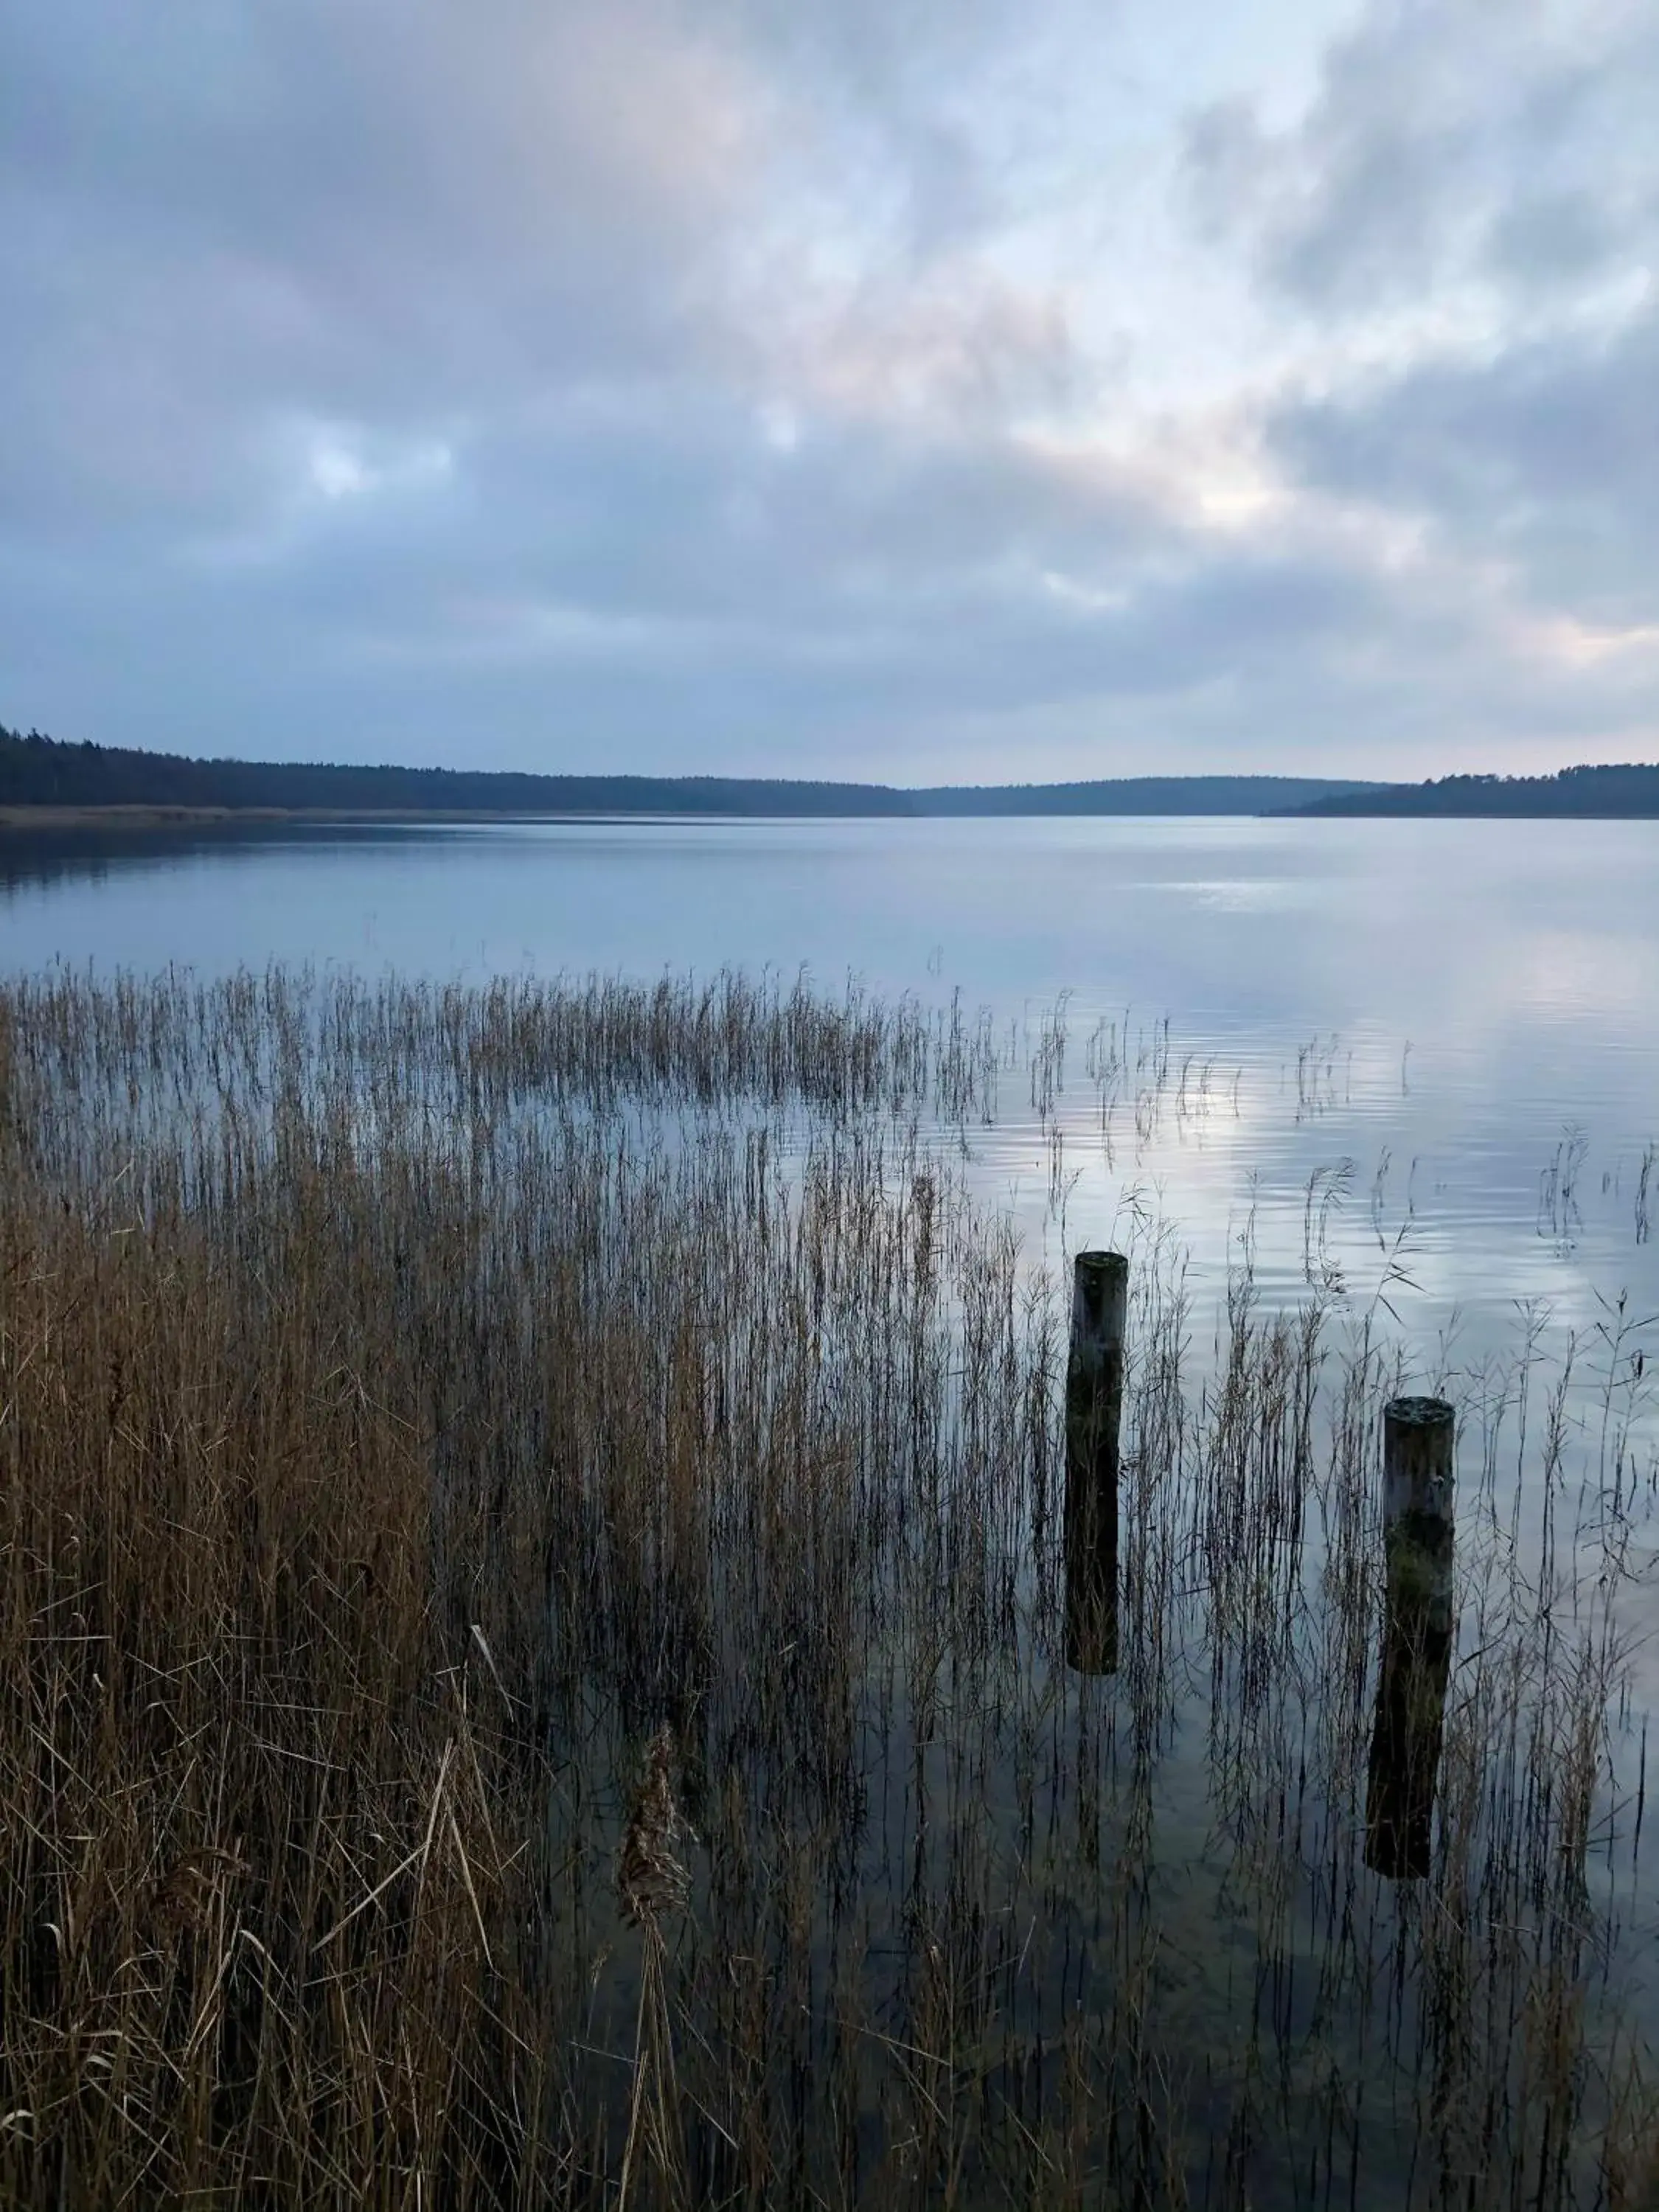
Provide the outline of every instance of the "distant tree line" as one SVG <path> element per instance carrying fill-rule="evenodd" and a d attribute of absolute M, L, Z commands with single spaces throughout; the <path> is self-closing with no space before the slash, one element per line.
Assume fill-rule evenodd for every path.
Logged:
<path fill-rule="evenodd" d="M 0 726 L 0 806 L 143 807 L 356 813 L 879 817 L 1297 813 L 1319 816 L 1659 817 L 1659 765 L 1577 766 L 1542 776 L 1454 775 L 1415 785 L 1279 776 L 1224 775 L 1122 778 L 1059 783 L 906 788 L 868 783 L 706 776 L 586 775 L 209 759 L 59 740 Z"/>
<path fill-rule="evenodd" d="M 1265 775 L 1190 775 L 1127 778 L 1046 784 L 929 787 L 908 793 L 916 813 L 932 816 L 1088 815 L 1092 816 L 1200 815 L 1232 816 L 1292 811 L 1313 799 L 1386 787 L 1344 781 Z"/>
<path fill-rule="evenodd" d="M 1381 788 L 1331 778 L 1215 776 L 1111 779 L 1064 783 L 902 788 L 875 784 L 757 778 L 546 775 L 524 773 L 206 759 L 54 740 L 33 729 L 25 735 L 0 726 L 0 805 L 178 807 L 361 812 L 876 816 L 1053 814 L 1257 813 L 1291 809 L 1319 797 Z"/>
<path fill-rule="evenodd" d="M 1637 763 L 1575 766 L 1546 775 L 1459 775 L 1414 785 L 1382 786 L 1367 792 L 1332 794 L 1296 809 L 1298 812 L 1319 816 L 1513 817 L 1553 818 L 1659 818 L 1659 765 Z"/>
<path fill-rule="evenodd" d="M 207 759 L 53 740 L 32 729 L 26 736 L 0 726 L 0 805 L 130 806 L 328 811 L 510 813 L 540 812 L 843 813 L 897 814 L 911 811 L 909 794 L 878 786 L 707 777 L 572 776 L 381 766 L 258 763 L 225 758 Z"/>

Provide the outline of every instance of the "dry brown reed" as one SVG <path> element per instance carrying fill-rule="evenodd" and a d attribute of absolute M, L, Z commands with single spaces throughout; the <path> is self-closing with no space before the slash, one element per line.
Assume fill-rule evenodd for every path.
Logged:
<path fill-rule="evenodd" d="M 36 979 L 0 990 L 0 2202 L 28 2205 L 1290 2204 L 1545 2208 L 1642 2203 L 1654 2169 L 1639 1956 L 1653 1938 L 1628 1651 L 1646 1585 L 1644 1416 L 1628 1344 L 1611 1321 L 1593 1419 L 1528 1338 L 1514 1362 L 1463 1377 L 1457 1642 L 1431 1877 L 1396 1887 L 1364 1866 L 1363 1802 L 1380 1627 L 1377 1423 L 1400 1355 L 1319 1284 L 1296 1313 L 1271 1315 L 1241 1274 L 1204 1361 L 1177 1242 L 1155 1223 L 1137 1237 L 1126 1422 L 1120 1675 L 1103 1681 L 1062 1664 L 1058 1437 L 1063 1304 L 960 1170 L 961 1134 L 994 1109 L 1002 1053 L 984 1022 L 744 981 L 442 989 L 274 974 L 218 984 Z M 1159 1096 L 1200 1093 L 1165 1037 L 1141 1060 L 1097 1036 L 1091 1060 Z M 1063 1079 L 1063 1025 L 1040 1036 L 1039 1100 Z"/>

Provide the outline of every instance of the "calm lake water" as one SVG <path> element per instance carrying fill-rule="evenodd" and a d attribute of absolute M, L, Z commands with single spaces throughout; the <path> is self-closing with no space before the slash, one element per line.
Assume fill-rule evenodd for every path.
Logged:
<path fill-rule="evenodd" d="M 1230 1272 L 1248 1254 L 1267 1306 L 1319 1297 L 1342 1323 L 1378 1323 L 1412 1385 L 1444 1390 L 1463 1411 L 1459 1565 L 1468 1593 L 1486 1565 L 1510 1593 L 1543 1590 L 1538 1488 L 1477 1480 L 1491 1370 L 1525 1347 L 1559 1377 L 1571 1479 L 1555 1483 L 1564 1545 L 1591 1555 L 1607 1500 L 1595 1487 L 1614 1393 L 1638 1447 L 1638 1489 L 1614 1489 L 1612 1518 L 1632 1531 L 1618 1620 L 1635 1645 L 1607 1733 L 1585 1891 L 1629 2016 L 1659 2046 L 1659 1946 L 1652 1880 L 1638 1859 L 1649 1715 L 1659 1706 L 1659 1650 L 1651 1636 L 1659 1349 L 1659 823 L 1311 823 L 1191 818 L 924 823 L 525 824 L 0 842 L 0 971 L 191 968 L 207 975 L 274 962 L 464 980 L 756 970 L 988 1016 L 1002 1060 L 994 1112 L 982 1127 L 938 1132 L 986 1203 L 1013 1212 L 1035 1262 L 1174 1224 L 1185 1260 L 1195 1364 L 1201 1369 Z M 1184 1708 L 1157 1764 L 1162 2001 L 1227 2084 L 1234 2044 L 1255 2063 L 1269 1948 L 1243 1926 L 1203 1732 Z M 1365 2043 L 1367 2013 L 1318 2015 L 1318 1883 L 1305 1866 L 1273 1957 L 1290 1961 L 1267 2040 L 1286 2065 L 1323 2065 L 1331 2049 L 1397 2094 Z M 906 1856 L 920 1832 L 902 1765 L 872 1758 L 871 1895 L 891 1905 L 896 1955 Z M 1376 2163 L 1353 2163 L 1343 2202 L 1423 2203 L 1410 2096 L 1402 2090 Z M 1048 1888 L 1040 1911 L 1065 1936 L 1062 1963 L 1041 1990 L 1042 2035 L 1070 2002 L 1071 1934 L 1109 1950 L 1107 1918 Z M 1041 1722 L 1082 1777 L 1101 1764 L 1086 1686 L 1067 1682 Z M 1401 1892 L 1365 1892 L 1375 1929 L 1406 1929 L 1399 1957 L 1429 1957 L 1438 1922 Z M 1488 1615 L 1465 1596 L 1451 1710 L 1474 1697 Z M 972 1781 L 1019 1868 L 1011 1768 Z M 1324 1684 L 1310 1644 L 1297 1742 L 1285 1735 L 1285 1776 L 1300 1771 Z M 1267 2170 L 1258 2202 L 1329 2201 L 1330 2179 L 1293 2197 L 1291 2162 Z"/>
<path fill-rule="evenodd" d="M 1009 1054 L 994 1125 L 974 1134 L 974 1171 L 988 1196 L 1016 1210 L 1034 1253 L 1113 1240 L 1130 1202 L 1167 1214 L 1190 1243 L 1195 1282 L 1219 1281 L 1249 1219 L 1264 1290 L 1291 1297 L 1316 1279 L 1360 1304 L 1383 1291 L 1428 1370 L 1447 1334 L 1463 1346 L 1506 1328 L 1519 1299 L 1545 1301 L 1558 1328 L 1590 1332 L 1622 1292 L 1632 1318 L 1659 1310 L 1659 1244 L 1645 1233 L 1659 1200 L 1659 823 L 1097 820 L 529 824 L 9 839 L 0 843 L 0 966 L 222 969 L 280 960 L 450 976 L 802 969 L 830 993 L 855 978 L 873 992 L 991 1008 Z M 1062 1007 L 1065 1050 L 1051 1118 L 1036 1112 L 1029 1066 Z"/>

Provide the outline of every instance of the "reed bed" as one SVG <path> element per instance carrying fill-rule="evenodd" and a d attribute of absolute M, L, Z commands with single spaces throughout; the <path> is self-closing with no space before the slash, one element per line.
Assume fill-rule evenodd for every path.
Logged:
<path fill-rule="evenodd" d="M 1364 1863 L 1364 1781 L 1381 1635 L 1380 1407 L 1406 1373 L 1384 1318 L 1323 1295 L 1272 1314 L 1242 1265 L 1207 1346 L 1168 1225 L 1136 1229 L 1126 1419 L 1120 1673 L 1095 1678 L 1063 1664 L 1060 1411 L 1066 1291 L 974 1196 L 960 1154 L 1011 1059 L 985 1021 L 769 983 L 505 985 L 487 993 L 278 973 L 221 984 L 46 978 L 0 986 L 0 2195 L 22 2205 L 1647 2206 L 1656 2202 L 1645 1756 L 1636 1643 L 1651 1586 L 1650 1382 L 1615 1310 L 1599 1344 L 1593 1416 L 1527 1334 L 1510 1358 L 1438 1379 L 1462 1406 L 1456 1644 L 1430 1876 L 1394 1884 Z M 1126 1030 L 1088 1046 L 1115 1087 L 1191 1099 L 1215 1086 Z M 1052 1102 L 1063 1073 L 1063 1022 L 1032 1043 L 1032 1097 Z"/>

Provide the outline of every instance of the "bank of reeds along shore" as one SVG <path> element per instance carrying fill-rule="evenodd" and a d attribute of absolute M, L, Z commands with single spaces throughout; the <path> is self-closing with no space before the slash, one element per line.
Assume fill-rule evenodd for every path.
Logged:
<path fill-rule="evenodd" d="M 1395 1882 L 1367 1865 L 1365 1796 L 1382 1631 L 1381 1405 L 1407 1377 L 1371 1322 L 1319 1300 L 1276 1316 L 1240 1272 L 1206 1355 L 1171 1233 L 1147 1224 L 1133 1255 L 1116 1674 L 1069 1670 L 1062 1636 L 1064 1296 L 960 1173 L 963 1133 L 994 1109 L 999 1052 L 983 1024 L 748 984 L 427 989 L 271 975 L 216 985 L 50 980 L 0 985 L 0 2202 L 26 2205 L 1647 2206 L 1656 2202 L 1652 1870 L 1631 1648 L 1645 1599 L 1652 1473 L 1638 1364 L 1610 1332 L 1592 1417 L 1535 1349 L 1442 1383 L 1461 1403 L 1456 1620 L 1428 1874 Z"/>

